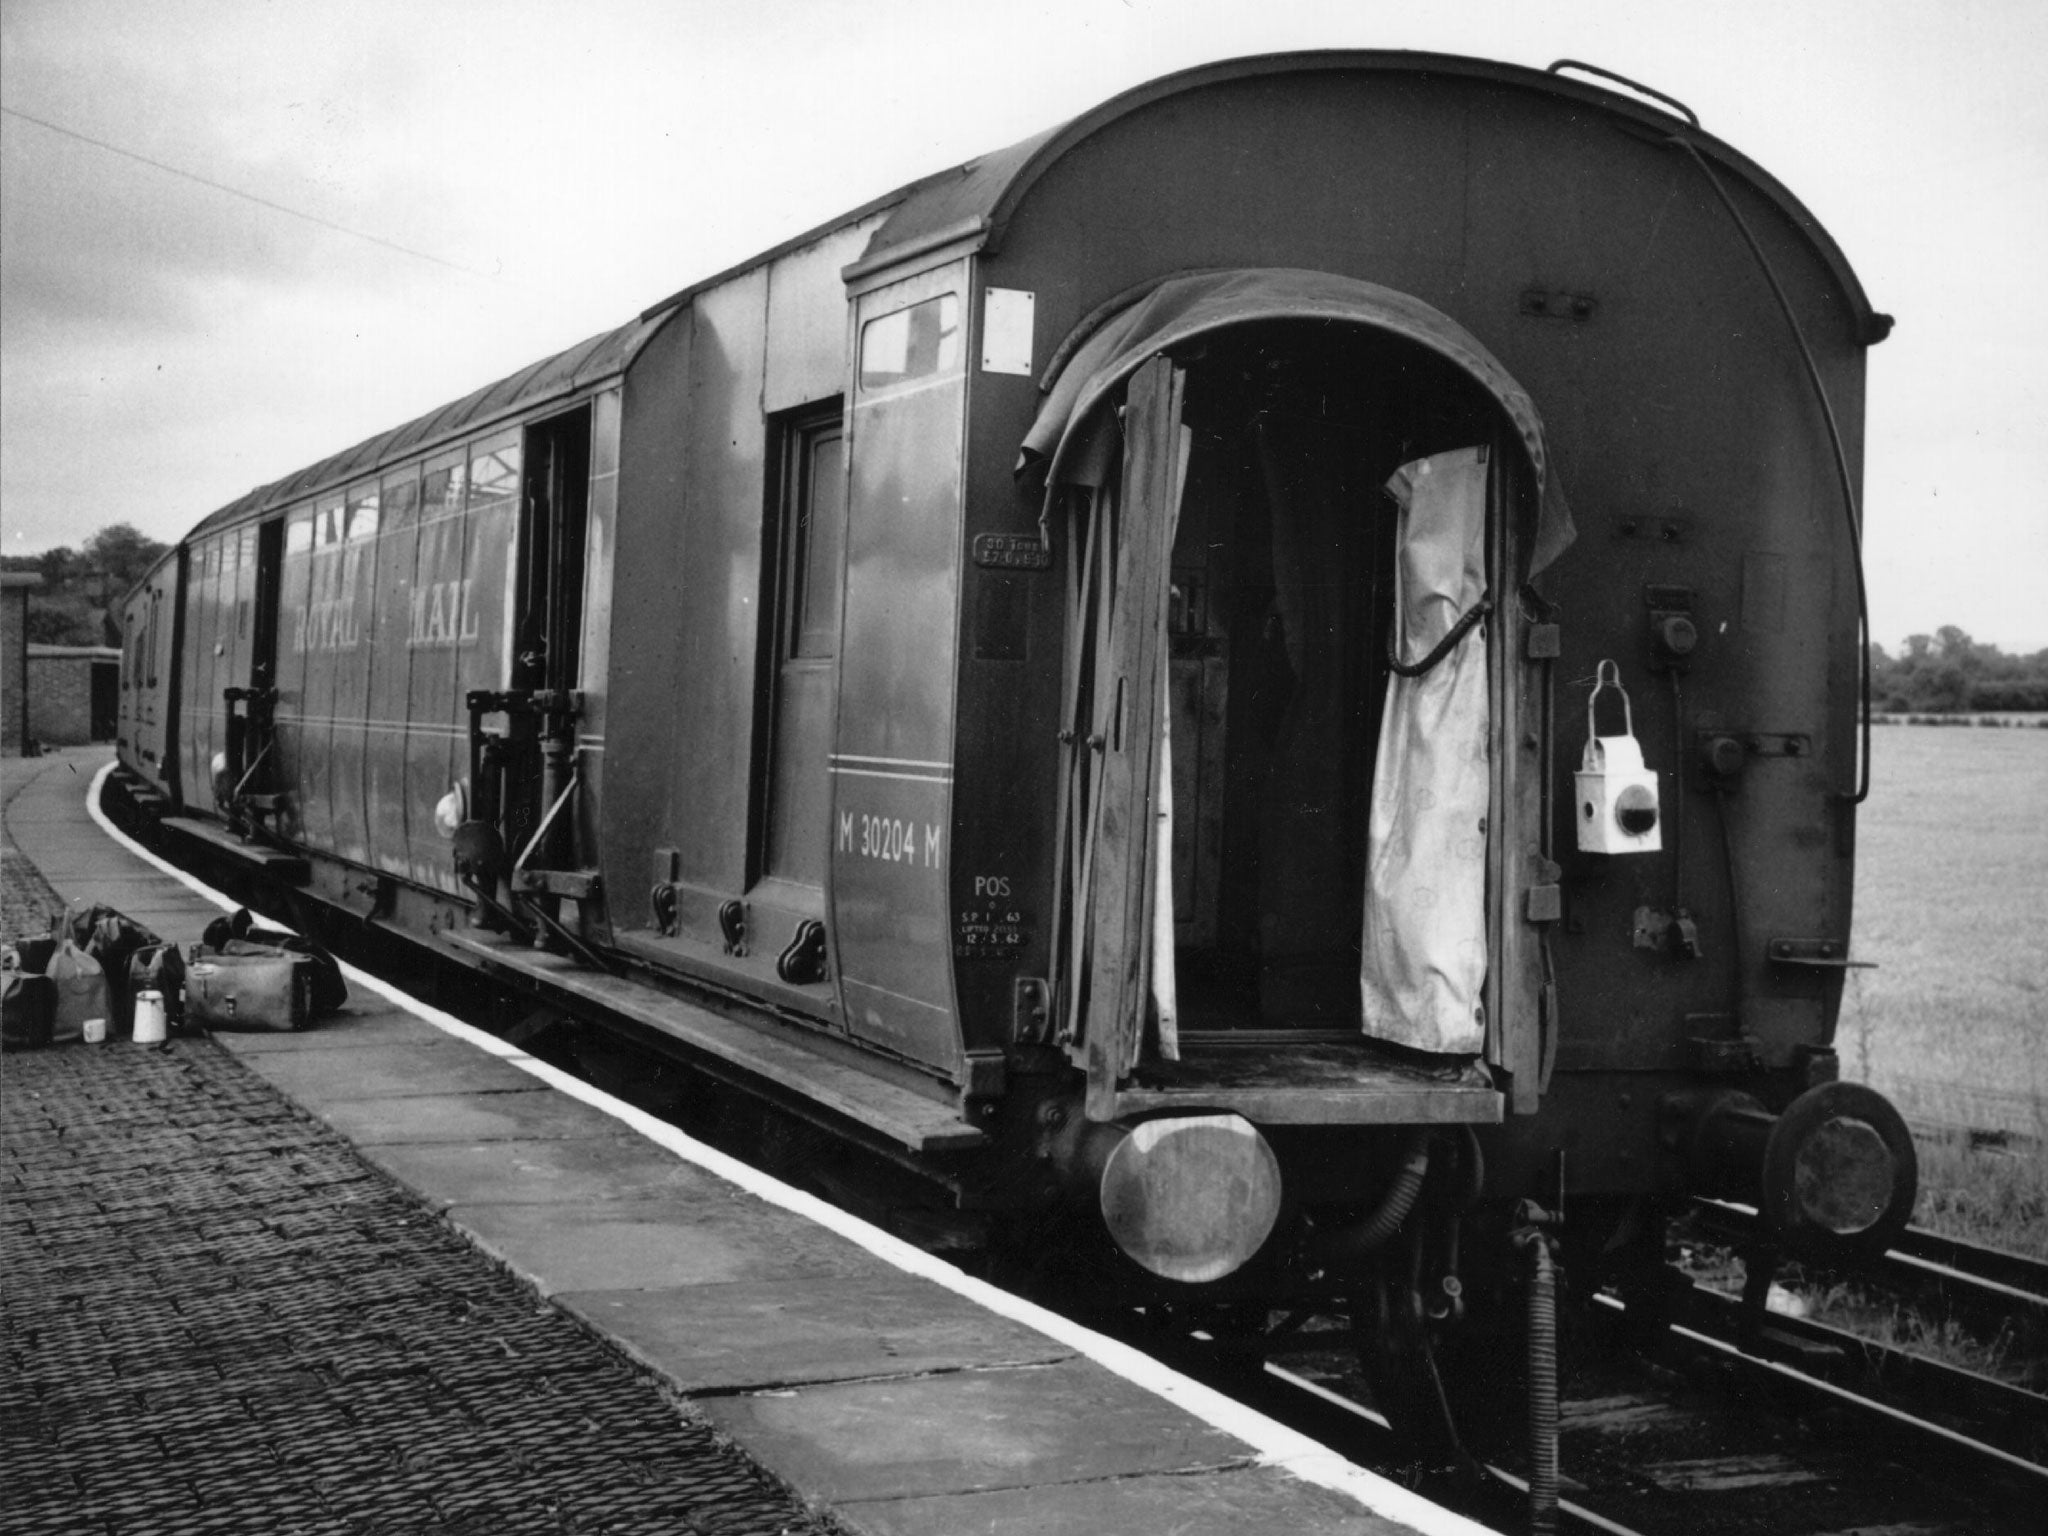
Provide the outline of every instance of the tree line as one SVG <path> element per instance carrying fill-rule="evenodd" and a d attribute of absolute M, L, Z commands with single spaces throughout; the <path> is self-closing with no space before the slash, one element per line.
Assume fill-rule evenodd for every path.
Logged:
<path fill-rule="evenodd" d="M 35 555 L 0 557 L 0 567 L 10 571 L 28 571 L 42 576 L 42 585 L 29 593 L 26 623 L 28 643 L 62 645 L 120 645 L 119 606 L 126 595 L 169 548 L 124 521 L 98 530 L 81 547 L 59 546 Z"/>
<path fill-rule="evenodd" d="M 1933 635 L 1909 635 L 1896 656 L 1874 642 L 1871 647 L 1872 695 L 1874 708 L 1885 713 L 1955 713 L 2048 711 L 2048 650 L 2008 656 L 1995 645 L 1978 642 L 1957 626 L 1943 626 Z"/>

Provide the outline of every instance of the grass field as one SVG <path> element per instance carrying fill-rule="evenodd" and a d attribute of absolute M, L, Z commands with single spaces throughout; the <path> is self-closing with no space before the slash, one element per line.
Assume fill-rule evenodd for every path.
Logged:
<path fill-rule="evenodd" d="M 1890 727 L 1874 731 L 1874 789 L 1859 821 L 1854 953 L 1881 969 L 1850 972 L 1837 1038 L 1844 1074 L 1886 1091 L 1917 1126 L 1954 1126 L 1956 1135 L 1923 1135 L 1921 1222 L 1982 1240 L 2048 1254 L 2048 731 Z M 1973 1145 L 1970 1131 L 2006 1133 L 2004 1146 Z"/>

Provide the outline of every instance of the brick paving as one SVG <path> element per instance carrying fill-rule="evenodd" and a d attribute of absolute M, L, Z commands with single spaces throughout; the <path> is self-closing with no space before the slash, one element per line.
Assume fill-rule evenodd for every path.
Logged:
<path fill-rule="evenodd" d="M 0 1530 L 44 1533 L 325 1532 L 699 1532 L 738 1535 L 826 1531 L 703 1424 L 303 1116 L 210 1040 L 190 1038 L 161 1049 L 69 1046 L 6 1058 L 0 1303 L 0 1433 L 6 1464 Z"/>
<path fill-rule="evenodd" d="M 6 1055 L 0 1076 L 0 1532 L 149 1536 L 210 1532 L 369 1533 L 692 1532 L 713 1536 L 821 1535 L 836 1529 L 768 1479 L 708 1423 L 495 1263 L 210 1039 L 195 1036 L 159 1048 L 79 1045 Z M 41 928 L 60 899 L 8 839 L 0 869 L 8 931 Z M 20 764 L 6 765 L 10 800 Z"/>
<path fill-rule="evenodd" d="M 22 854 L 5 822 L 5 810 L 42 765 L 33 759 L 0 758 L 0 935 L 11 937 L 47 932 L 51 916 L 62 911 L 65 903 L 37 868 Z"/>

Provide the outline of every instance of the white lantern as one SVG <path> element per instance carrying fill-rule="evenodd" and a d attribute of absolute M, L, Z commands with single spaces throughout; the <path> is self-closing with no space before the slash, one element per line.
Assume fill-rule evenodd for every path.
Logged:
<path fill-rule="evenodd" d="M 1632 711 L 1615 662 L 1603 659 L 1597 671 L 1595 685 L 1588 699 L 1588 738 L 1576 780 L 1577 841 L 1580 851 L 1613 854 L 1654 852 L 1661 848 L 1661 817 L 1659 812 L 1657 774 L 1645 767 L 1639 743 L 1633 738 Z M 1624 733 L 1618 736 L 1599 736 L 1595 714 L 1598 696 L 1608 686 L 1620 694 L 1624 712 Z"/>

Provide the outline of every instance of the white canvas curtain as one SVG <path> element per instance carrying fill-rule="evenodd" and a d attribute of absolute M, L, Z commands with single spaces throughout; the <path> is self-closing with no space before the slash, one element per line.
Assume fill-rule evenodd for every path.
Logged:
<path fill-rule="evenodd" d="M 1485 899 L 1490 731 L 1485 626 L 1472 627 L 1448 654 L 1420 677 L 1390 677 L 1373 783 L 1364 910 L 1361 985 L 1366 1034 L 1431 1053 L 1477 1053 L 1484 1045 L 1483 989 L 1486 973 Z M 1395 653 L 1406 664 L 1418 663 L 1486 593 L 1485 546 L 1488 477 L 1487 448 L 1468 447 L 1412 461 L 1387 482 L 1398 506 Z"/>

